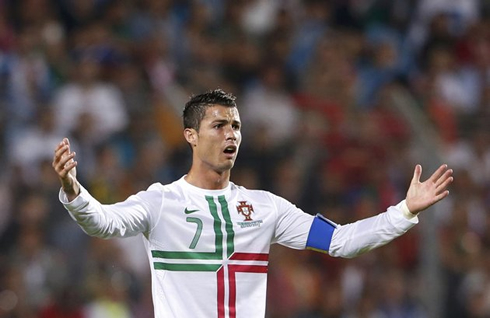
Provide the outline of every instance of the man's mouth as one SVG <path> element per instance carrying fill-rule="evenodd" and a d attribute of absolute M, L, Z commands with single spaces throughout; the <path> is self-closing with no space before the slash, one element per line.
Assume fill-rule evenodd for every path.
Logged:
<path fill-rule="evenodd" d="M 236 153 L 237 147 L 235 146 L 228 146 L 224 149 L 224 153 L 227 154 L 232 154 Z"/>

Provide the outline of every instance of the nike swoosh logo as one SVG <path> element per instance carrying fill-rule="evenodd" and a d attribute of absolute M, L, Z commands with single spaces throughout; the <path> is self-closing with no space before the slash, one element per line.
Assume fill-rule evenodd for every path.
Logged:
<path fill-rule="evenodd" d="M 184 211 L 185 214 L 189 214 L 199 211 L 198 209 L 192 210 L 188 210 L 186 207 Z"/>

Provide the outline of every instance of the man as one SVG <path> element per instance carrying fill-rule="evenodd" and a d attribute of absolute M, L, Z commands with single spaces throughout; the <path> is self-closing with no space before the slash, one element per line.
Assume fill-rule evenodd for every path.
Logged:
<path fill-rule="evenodd" d="M 236 159 L 241 141 L 241 123 L 234 97 L 218 89 L 191 98 L 185 106 L 183 114 L 184 136 L 192 149 L 193 162 L 188 174 L 173 183 L 165 185 L 157 183 L 122 202 L 111 205 L 100 204 L 77 182 L 75 153 L 71 151 L 69 141 L 65 138 L 55 150 L 53 166 L 61 181 L 60 199 L 71 215 L 87 234 L 103 238 L 134 236 L 142 232 L 151 267 L 153 297 L 155 317 L 265 317 L 266 277 L 270 244 L 277 243 L 296 249 L 312 249 L 328 253 L 333 256 L 352 257 L 382 245 L 403 234 L 418 222 L 417 214 L 448 195 L 447 186 L 452 182 L 452 171 L 443 164 L 426 182 L 419 182 L 422 167 L 417 165 L 405 200 L 376 216 L 341 226 L 319 215 L 315 216 L 305 213 L 286 200 L 265 191 L 245 189 L 230 182 L 230 173 Z"/>

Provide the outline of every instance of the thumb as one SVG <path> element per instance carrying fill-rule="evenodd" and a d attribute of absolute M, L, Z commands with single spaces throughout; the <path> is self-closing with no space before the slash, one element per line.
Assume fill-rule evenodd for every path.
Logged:
<path fill-rule="evenodd" d="M 412 184 L 421 182 L 420 181 L 420 179 L 422 172 L 422 166 L 419 164 L 418 163 L 415 167 L 413 177 L 411 182 Z"/>

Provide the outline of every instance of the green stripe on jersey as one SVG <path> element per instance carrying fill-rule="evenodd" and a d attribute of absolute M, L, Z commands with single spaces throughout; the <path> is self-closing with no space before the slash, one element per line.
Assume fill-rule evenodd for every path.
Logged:
<path fill-rule="evenodd" d="M 216 272 L 221 266 L 221 264 L 175 264 L 159 262 L 154 262 L 154 269 L 158 270 L 179 271 L 207 271 Z"/>
<path fill-rule="evenodd" d="M 221 227 L 222 222 L 218 215 L 217 207 L 213 197 L 211 196 L 206 196 L 206 199 L 208 203 L 210 210 L 212 217 L 213 215 L 214 222 L 213 226 L 215 234 L 215 238 L 216 254 L 219 251 L 220 256 L 222 257 L 223 247 L 223 233 Z"/>
<path fill-rule="evenodd" d="M 227 202 L 224 196 L 219 196 L 218 199 L 222 209 L 223 218 L 225 219 L 225 228 L 227 235 L 227 257 L 230 257 L 234 252 L 234 238 L 233 223 L 232 223 L 229 211 Z"/>
<path fill-rule="evenodd" d="M 176 251 L 174 252 L 170 251 L 166 251 L 152 250 L 152 256 L 157 258 L 174 259 L 187 259 L 185 260 L 191 259 L 214 260 L 221 260 L 223 255 L 213 252 L 198 252 Z"/>

